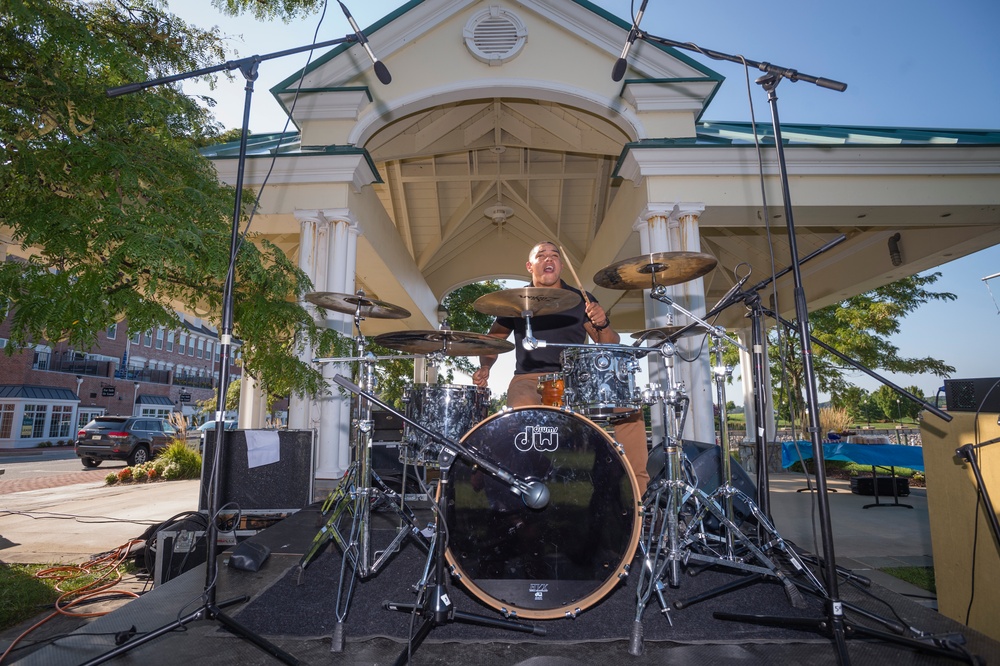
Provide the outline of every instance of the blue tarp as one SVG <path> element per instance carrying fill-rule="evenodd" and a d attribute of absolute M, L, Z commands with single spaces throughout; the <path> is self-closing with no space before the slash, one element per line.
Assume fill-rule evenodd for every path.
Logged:
<path fill-rule="evenodd" d="M 836 442 L 824 444 L 824 456 L 826 460 L 837 460 L 854 462 L 859 464 L 889 467 L 902 467 L 920 471 L 924 470 L 922 446 L 849 444 Z M 787 468 L 799 461 L 799 454 L 807 460 L 813 458 L 812 442 L 800 441 L 798 442 L 783 442 L 782 447 L 782 466 Z M 795 447 L 798 443 L 798 453 Z"/>

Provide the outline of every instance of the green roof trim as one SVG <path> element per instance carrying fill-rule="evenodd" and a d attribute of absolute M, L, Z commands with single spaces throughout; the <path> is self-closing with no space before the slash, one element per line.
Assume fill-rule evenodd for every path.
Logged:
<path fill-rule="evenodd" d="M 783 124 L 781 126 L 783 146 L 820 146 L 827 147 L 848 146 L 853 148 L 900 147 L 916 146 L 931 147 L 980 146 L 1000 146 L 1000 130 L 915 128 L 902 128 L 871 126 L 844 126 L 809 124 Z M 747 146 L 755 144 L 753 123 L 746 122 L 700 122 L 695 125 L 696 137 L 646 139 L 626 144 L 619 156 L 612 175 L 617 177 L 622 164 L 629 152 L 634 150 L 676 148 L 705 148 Z M 761 144 L 774 145 L 773 126 L 759 122 L 755 128 Z"/>
<path fill-rule="evenodd" d="M 276 154 L 301 157 L 339 155 L 362 155 L 375 177 L 374 182 L 380 184 L 384 182 L 369 152 L 365 149 L 350 145 L 333 145 L 301 146 L 298 132 L 286 132 L 277 134 L 259 135 L 253 144 L 248 137 L 247 159 L 271 158 Z M 200 153 L 206 158 L 218 160 L 239 158 L 239 142 L 230 142 L 200 149 Z"/>

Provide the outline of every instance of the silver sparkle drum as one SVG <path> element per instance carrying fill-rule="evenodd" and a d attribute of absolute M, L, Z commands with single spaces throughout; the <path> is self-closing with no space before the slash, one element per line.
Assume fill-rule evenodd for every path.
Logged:
<path fill-rule="evenodd" d="M 449 540 L 446 555 L 461 585 L 486 604 L 509 616 L 542 619 L 569 618 L 599 602 L 626 576 L 637 546 L 640 532 L 639 497 L 634 475 L 620 448 L 603 429 L 580 415 L 555 407 L 523 407 L 494 414 L 473 428 L 461 442 L 523 479 L 538 479 L 546 484 L 551 499 L 542 509 L 531 509 L 501 481 L 458 458 L 452 465 L 446 513 Z"/>
<path fill-rule="evenodd" d="M 565 383 L 563 401 L 566 406 L 595 420 L 611 419 L 626 416 L 641 408 L 641 396 L 635 385 L 635 376 L 639 366 L 635 352 L 627 350 L 604 348 L 599 345 L 590 345 L 583 348 L 566 348 L 561 355 L 562 373 Z"/>
<path fill-rule="evenodd" d="M 467 385 L 418 385 L 408 389 L 404 397 L 406 416 L 429 430 L 454 440 L 459 440 L 476 424 L 485 419 L 489 412 L 490 389 Z M 408 423 L 404 423 L 402 440 L 399 449 L 399 460 L 405 464 L 429 467 L 439 467 L 438 457 L 442 448 L 434 440 Z"/>

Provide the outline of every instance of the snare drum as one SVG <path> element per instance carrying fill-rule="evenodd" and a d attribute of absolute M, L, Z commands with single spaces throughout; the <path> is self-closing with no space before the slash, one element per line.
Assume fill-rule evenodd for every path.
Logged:
<path fill-rule="evenodd" d="M 537 385 L 537 391 L 541 396 L 543 405 L 548 406 L 559 407 L 563 406 L 564 389 L 565 385 L 563 377 L 561 373 L 553 373 L 540 376 Z"/>
<path fill-rule="evenodd" d="M 489 412 L 490 389 L 467 385 L 418 385 L 408 389 L 404 398 L 406 405 L 405 415 L 429 430 L 454 440 L 459 440 L 477 423 L 485 419 Z M 418 466 L 439 467 L 438 457 L 442 447 L 428 436 L 404 422 L 403 437 L 399 450 L 399 462 Z"/>
<path fill-rule="evenodd" d="M 575 413 L 551 407 L 523 407 L 494 414 L 471 430 L 461 442 L 520 477 L 541 480 L 549 489 L 550 501 L 543 509 L 530 509 L 504 483 L 458 458 L 452 465 L 446 516 L 449 539 L 446 556 L 465 588 L 488 605 L 503 613 L 527 618 L 552 619 L 573 616 L 604 598 L 626 573 L 635 552 L 640 533 L 639 498 L 634 475 L 615 441 L 595 423 Z"/>
<path fill-rule="evenodd" d="M 619 418 L 630 414 L 641 408 L 641 397 L 635 386 L 635 374 L 639 367 L 634 352 L 628 350 L 604 348 L 598 345 L 592 345 L 582 348 L 567 348 L 560 354 L 565 382 L 564 402 L 568 407 L 593 419 Z"/>

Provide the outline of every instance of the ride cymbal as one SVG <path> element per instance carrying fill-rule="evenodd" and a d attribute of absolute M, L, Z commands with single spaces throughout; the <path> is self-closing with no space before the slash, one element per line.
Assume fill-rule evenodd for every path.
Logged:
<path fill-rule="evenodd" d="M 522 317 L 526 312 L 531 316 L 539 316 L 561 312 L 571 309 L 582 301 L 581 295 L 566 289 L 547 287 L 524 287 L 493 292 L 480 297 L 473 304 L 474 309 L 487 315 L 510 317 Z"/>
<path fill-rule="evenodd" d="M 658 285 L 668 286 L 688 281 L 705 275 L 717 265 L 717 260 L 709 254 L 690 252 L 661 252 L 639 256 L 616 263 L 602 269 L 595 274 L 594 281 L 598 286 L 611 289 L 647 289 Z"/>
<path fill-rule="evenodd" d="M 446 330 L 427 330 L 425 331 L 405 331 L 382 334 L 373 338 L 376 343 L 387 348 L 410 353 L 425 354 L 440 352 L 448 356 L 468 356 L 497 354 L 513 350 L 515 345 L 509 341 L 478 333 Z"/>
<path fill-rule="evenodd" d="M 314 292 L 306 295 L 305 300 L 322 308 L 346 314 L 354 314 L 360 306 L 361 315 L 367 318 L 400 319 L 412 316 L 409 311 L 401 307 L 389 303 L 368 298 L 364 296 L 355 294 L 346 294 L 331 292 Z"/>

